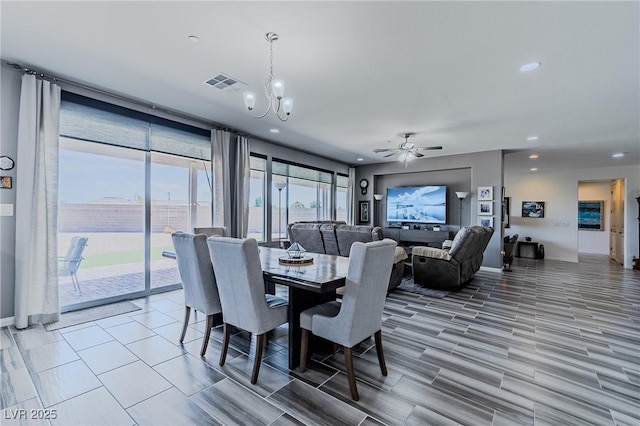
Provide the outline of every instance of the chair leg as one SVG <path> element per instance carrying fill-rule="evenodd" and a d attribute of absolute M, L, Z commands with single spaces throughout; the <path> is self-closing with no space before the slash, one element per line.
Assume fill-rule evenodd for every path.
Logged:
<path fill-rule="evenodd" d="M 304 373 L 306 370 L 307 364 L 308 348 L 309 334 L 309 330 L 301 328 L 301 342 L 300 365 L 300 371 Z"/>
<path fill-rule="evenodd" d="M 220 366 L 223 366 L 225 362 L 229 343 L 231 331 L 231 325 L 224 322 L 223 339 L 222 347 L 221 351 L 219 363 Z"/>
<path fill-rule="evenodd" d="M 185 306 L 185 315 L 183 329 L 180 337 L 179 342 L 182 343 L 185 337 L 190 317 L 191 308 L 189 306 Z"/>
<path fill-rule="evenodd" d="M 211 330 L 214 325 L 214 316 L 212 315 L 208 315 L 207 317 L 206 328 L 200 355 L 202 357 L 205 355 L 208 345 L 210 337 Z"/>
<path fill-rule="evenodd" d="M 378 330 L 374 335 L 375 340 L 375 344 L 379 362 L 380 366 L 381 372 L 384 376 L 387 376 L 387 371 L 384 356 L 382 344 L 381 334 L 381 330 Z"/>
<path fill-rule="evenodd" d="M 256 347 L 254 363 L 253 370 L 251 378 L 251 384 L 256 384 L 260 368 L 263 349 L 266 338 L 266 333 L 264 333 L 256 336 L 257 341 L 256 342 Z"/>
<path fill-rule="evenodd" d="M 350 389 L 352 398 L 354 401 L 358 401 L 359 399 L 356 383 L 353 363 L 352 348 L 345 347 L 344 351 L 346 370 L 347 375 Z"/>

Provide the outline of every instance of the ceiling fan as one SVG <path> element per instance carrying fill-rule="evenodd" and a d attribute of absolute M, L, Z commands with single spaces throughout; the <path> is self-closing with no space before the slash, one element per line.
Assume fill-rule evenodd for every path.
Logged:
<path fill-rule="evenodd" d="M 417 147 L 414 143 L 408 142 L 408 138 L 416 134 L 408 131 L 407 133 L 402 134 L 405 140 L 395 149 L 385 149 L 387 148 L 376 149 L 372 152 L 379 153 L 388 152 L 388 154 L 382 157 L 385 158 L 398 154 L 398 161 L 403 162 L 406 167 L 409 162 L 417 158 L 425 157 L 418 151 L 427 150 L 438 150 L 442 149 L 442 146 L 421 147 Z"/>

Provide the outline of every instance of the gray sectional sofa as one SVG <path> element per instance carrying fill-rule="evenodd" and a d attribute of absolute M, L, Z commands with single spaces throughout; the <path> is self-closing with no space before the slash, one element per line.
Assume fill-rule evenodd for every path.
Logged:
<path fill-rule="evenodd" d="M 457 288 L 471 280 L 482 264 L 484 252 L 494 231 L 492 227 L 472 226 L 462 228 L 456 235 L 449 250 L 430 247 L 417 246 L 412 248 L 412 260 L 414 283 L 430 288 L 449 289 Z"/>
<path fill-rule="evenodd" d="M 353 243 L 357 241 L 362 242 L 378 241 L 384 238 L 382 228 L 378 227 L 355 225 L 348 225 L 344 222 L 295 222 L 288 225 L 288 233 L 291 243 L 296 242 L 303 246 L 306 251 L 314 253 L 321 253 L 348 257 Z M 392 290 L 400 284 L 404 271 L 404 262 L 408 257 L 405 250 L 397 246 L 388 291 Z"/>

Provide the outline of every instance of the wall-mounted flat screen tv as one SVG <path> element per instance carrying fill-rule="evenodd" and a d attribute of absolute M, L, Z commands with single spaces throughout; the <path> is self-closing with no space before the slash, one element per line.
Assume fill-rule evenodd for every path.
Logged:
<path fill-rule="evenodd" d="M 387 188 L 387 203 L 386 216 L 387 222 L 408 222 L 431 223 L 446 224 L 446 218 L 447 204 L 446 186 L 409 186 L 405 187 L 393 187 Z"/>

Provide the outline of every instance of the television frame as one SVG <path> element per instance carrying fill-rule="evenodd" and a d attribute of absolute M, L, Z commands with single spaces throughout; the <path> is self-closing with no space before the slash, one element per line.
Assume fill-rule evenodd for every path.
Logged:
<path fill-rule="evenodd" d="M 434 224 L 447 224 L 448 210 L 448 189 L 446 185 L 414 185 L 408 186 L 388 187 L 386 197 L 386 211 L 385 218 L 388 223 L 411 223 Z M 406 207 L 398 207 L 399 203 L 397 198 L 402 197 L 408 201 Z M 433 198 L 435 195 L 437 198 L 430 200 L 430 204 L 424 204 L 416 205 L 416 201 L 420 200 L 425 201 L 429 198 Z M 401 216 L 397 216 L 400 209 L 404 209 L 405 213 Z M 427 194 L 433 194 L 428 197 Z"/>

